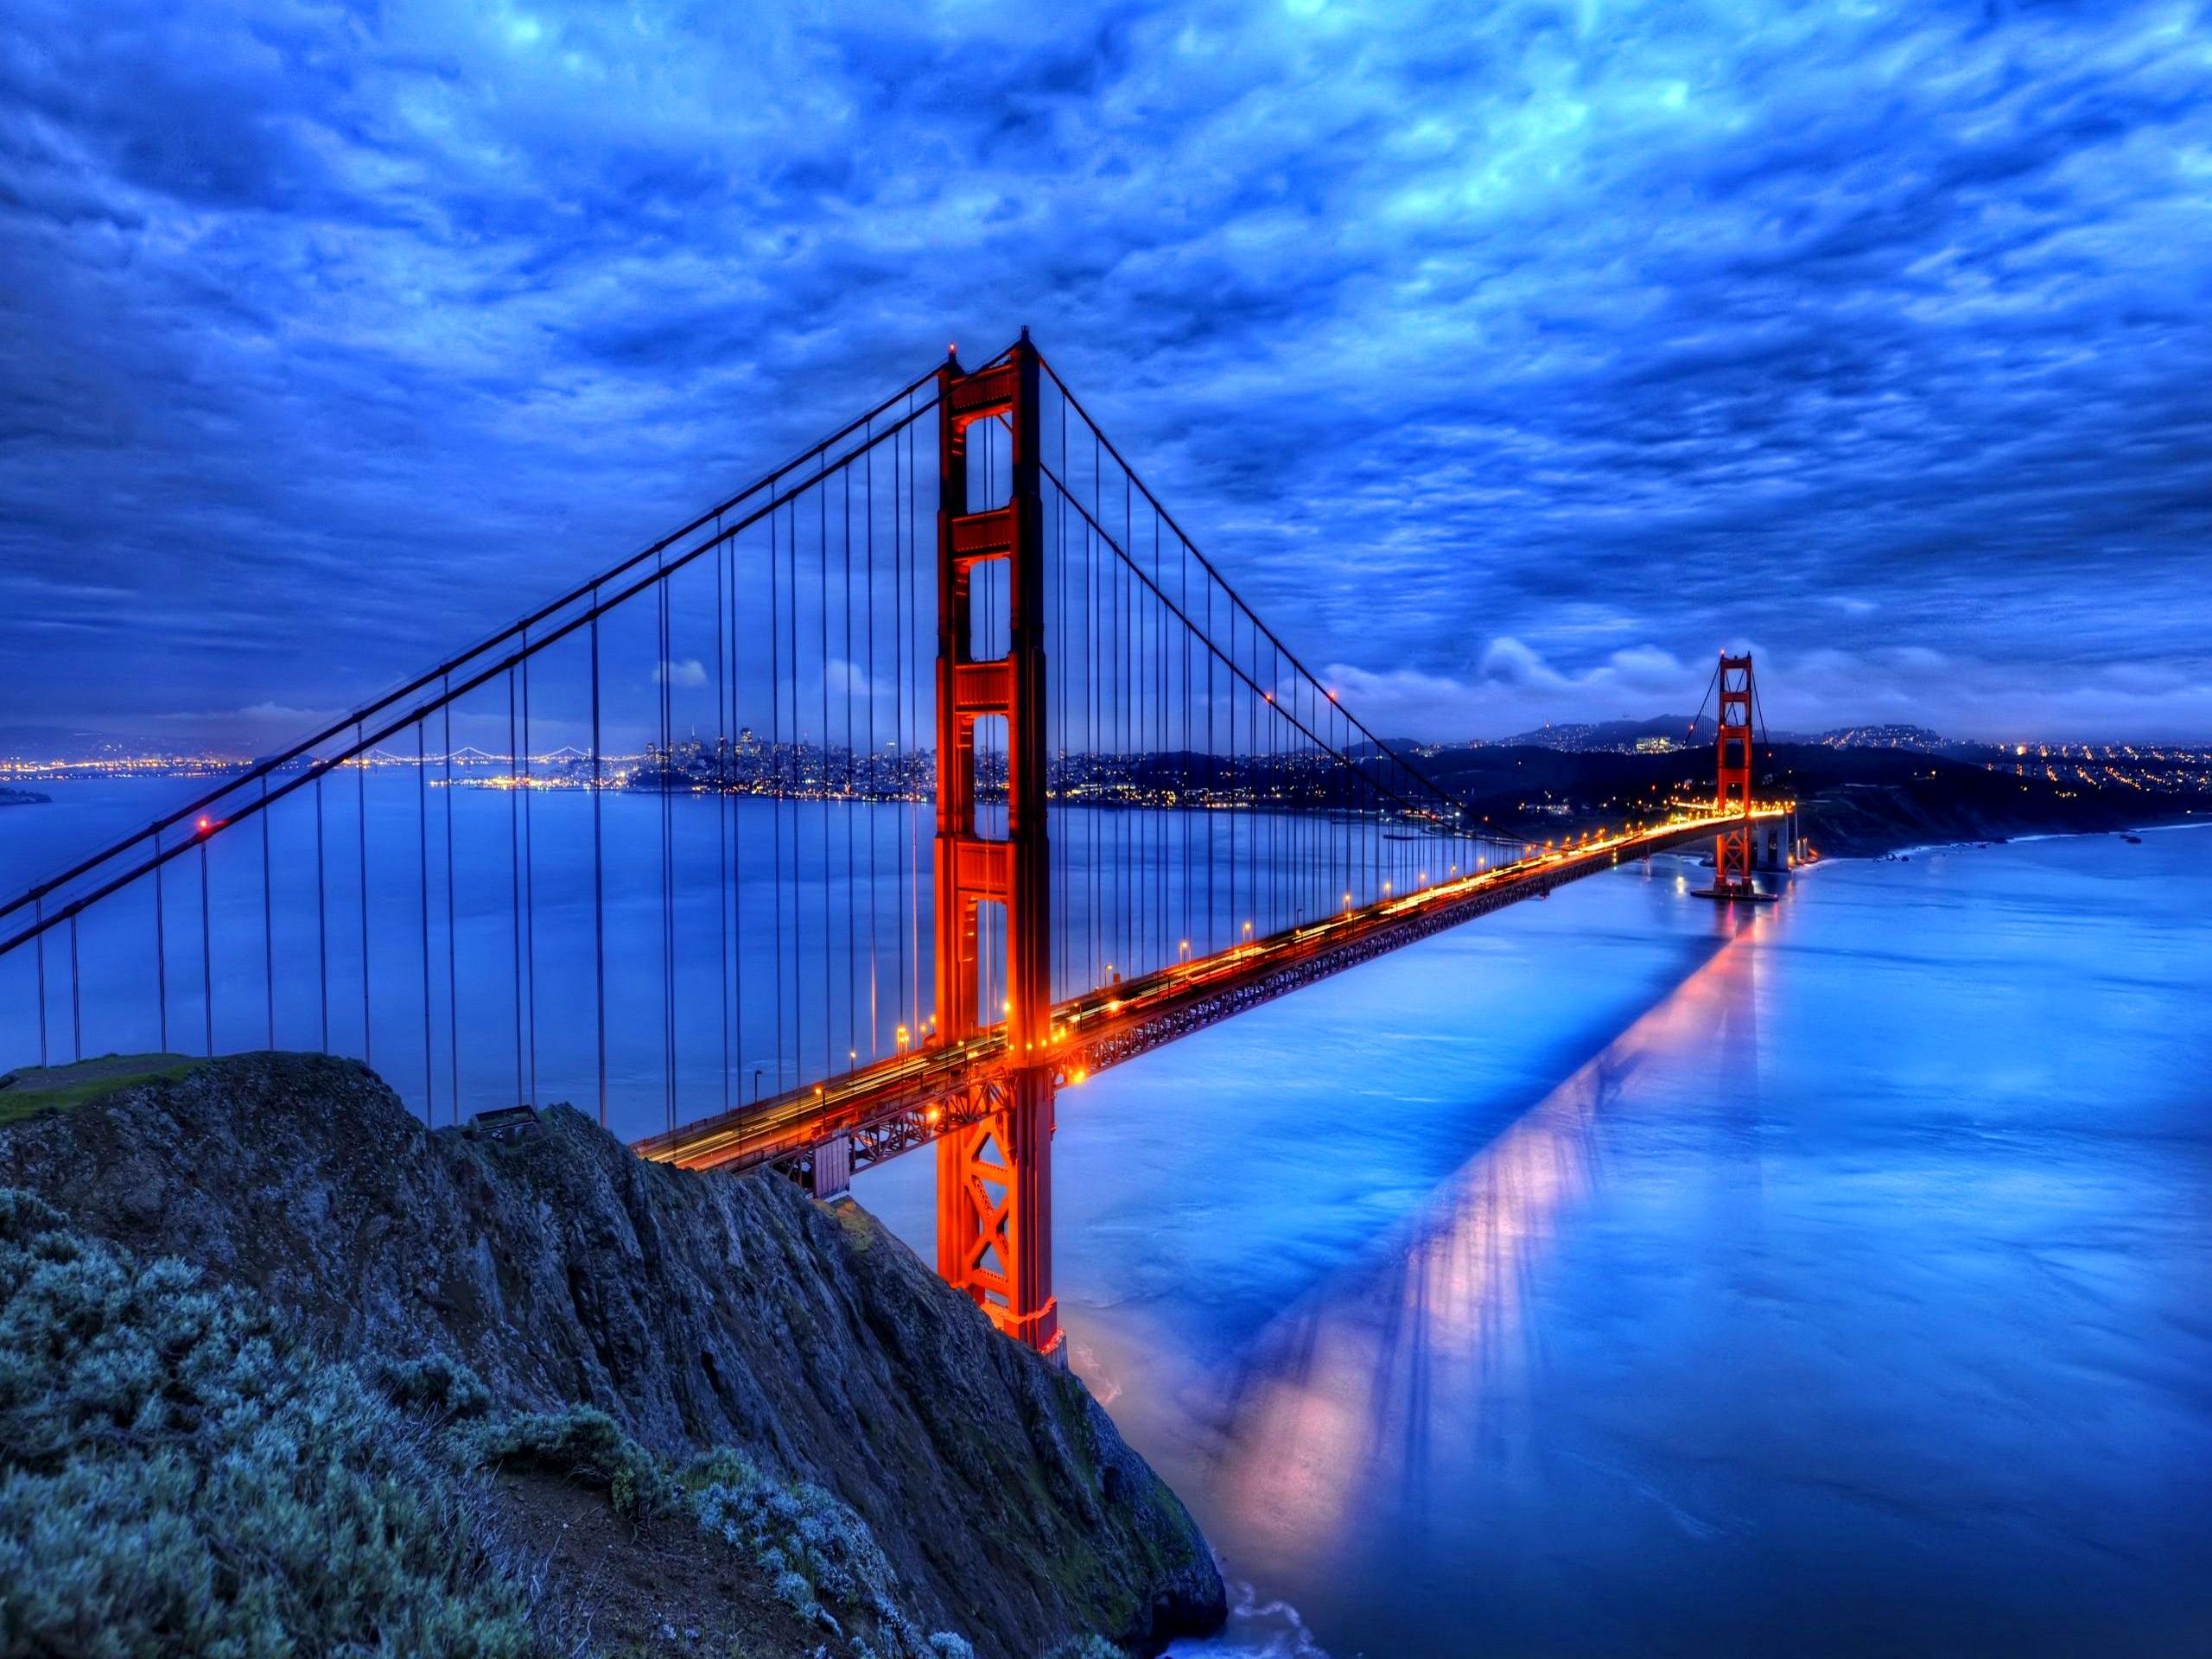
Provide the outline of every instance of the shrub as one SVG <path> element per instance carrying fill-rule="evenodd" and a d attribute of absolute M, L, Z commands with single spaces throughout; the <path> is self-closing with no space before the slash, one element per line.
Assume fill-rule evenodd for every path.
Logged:
<path fill-rule="evenodd" d="M 558 1412 L 505 1414 L 457 1432 L 457 1443 L 466 1463 L 489 1467 L 510 1462 L 530 1464 L 581 1484 L 605 1488 L 616 1511 L 639 1521 L 668 1512 L 678 1506 L 679 1492 L 663 1464 L 630 1437 L 604 1412 L 592 1407 L 572 1407 Z"/>
<path fill-rule="evenodd" d="M 802 1613 L 837 1629 L 830 1609 L 864 1617 L 891 1659 L 974 1659 L 965 1639 L 946 1631 L 925 1635 L 899 1604 L 897 1576 L 861 1517 L 833 1495 L 811 1483 L 779 1480 L 765 1474 L 742 1453 L 724 1447 L 690 1465 L 681 1478 L 699 1526 L 775 1576 L 776 1593 Z M 855 1636 L 855 1651 L 877 1649 Z"/>
<path fill-rule="evenodd" d="M 169 1259 L 140 1263 L 126 1252 L 69 1232 L 52 1208 L 29 1193 L 0 1190 L 0 1649 L 129 1655 L 188 1652 L 252 1658 L 298 1652 L 520 1656 L 528 1641 L 520 1594 L 493 1574 L 463 1486 L 427 1452 L 423 1435 L 346 1366 L 321 1363 L 283 1339 L 259 1301 L 240 1292 L 204 1286 L 195 1270 Z"/>
<path fill-rule="evenodd" d="M 839 1606 L 873 1608 L 878 1601 L 888 1601 L 897 1586 L 894 1575 L 865 1522 L 849 1507 L 818 1486 L 805 1482 L 780 1482 L 767 1478 L 741 1456 L 724 1450 L 712 1459 L 715 1472 L 697 1491 L 693 1503 L 701 1527 L 759 1560 L 775 1554 L 822 1599 Z"/>
<path fill-rule="evenodd" d="M 415 1359 L 383 1359 L 375 1369 L 376 1380 L 396 1405 L 454 1421 L 480 1416 L 490 1410 L 491 1393 L 468 1366 L 439 1351 Z"/>

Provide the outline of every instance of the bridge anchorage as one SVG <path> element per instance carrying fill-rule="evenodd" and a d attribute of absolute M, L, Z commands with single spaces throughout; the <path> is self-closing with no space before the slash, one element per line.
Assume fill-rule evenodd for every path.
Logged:
<path fill-rule="evenodd" d="M 427 1122 L 582 1102 L 646 1158 L 692 1168 L 777 1167 L 826 1200 L 875 1163 L 934 1146 L 938 1268 L 1008 1337 L 1055 1359 L 1065 1351 L 1053 1279 L 1052 1151 L 1057 1096 L 1099 1071 L 1436 932 L 1637 857 L 1716 840 L 1716 895 L 1757 898 L 1752 875 L 1788 861 L 1788 809 L 1753 800 L 1756 698 L 1748 658 L 1723 658 L 1715 799 L 1541 848 L 1486 836 L 1446 791 L 1345 708 L 1198 549 L 1027 335 L 971 369 L 954 354 L 671 534 L 0 905 L 0 1060 L 304 1048 L 367 1061 Z"/>

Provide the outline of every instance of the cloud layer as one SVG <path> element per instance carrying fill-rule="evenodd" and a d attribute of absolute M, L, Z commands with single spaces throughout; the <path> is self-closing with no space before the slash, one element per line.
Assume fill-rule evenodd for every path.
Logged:
<path fill-rule="evenodd" d="M 2212 734 L 2206 585 L 2212 517 L 2212 60 L 2203 6 L 2165 3 L 1500 3 L 1474 7 L 857 6 L 810 22 L 779 9 L 23 0 L 0 48 L 1 606 L 16 665 L 0 717 L 137 721 L 172 708 L 341 705 L 651 534 L 932 359 L 947 339 L 995 344 L 1026 321 L 1181 518 L 1289 640 L 1439 736 L 1684 706 L 1719 645 L 1755 642 L 1777 724 L 1895 716 L 1988 735 Z"/>

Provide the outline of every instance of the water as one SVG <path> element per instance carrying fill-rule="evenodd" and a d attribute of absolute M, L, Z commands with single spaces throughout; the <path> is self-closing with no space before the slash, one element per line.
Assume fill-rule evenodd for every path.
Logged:
<path fill-rule="evenodd" d="M 1681 860 L 1607 874 L 1443 935 L 1101 1076 L 1064 1096 L 1056 1152 L 1058 1289 L 1077 1369 L 1194 1510 L 1223 1554 L 1241 1607 L 1224 1638 L 1181 1653 L 1315 1655 L 2212 1651 L 2212 836 L 2186 831 L 1924 854 L 1906 863 L 1827 865 L 1750 919 L 1693 898 Z M 464 1065 L 486 1089 L 512 1073 L 506 868 L 495 859 L 460 880 Z M 177 785 L 56 785 L 53 806 L 0 809 L 0 885 L 12 887 L 176 798 Z M 416 976 L 413 780 L 372 773 L 372 864 L 398 878 L 372 941 L 379 973 Z M 661 1003 L 650 973 L 616 984 L 615 1128 L 658 1128 Z M 226 922 L 218 868 L 216 940 L 244 929 L 217 972 L 219 1046 L 259 1042 L 258 899 Z M 929 1158 L 864 1174 L 859 1194 L 926 1254 L 934 1248 Z M 588 1024 L 546 990 L 543 1097 L 589 1098 Z M 556 889 L 583 851 L 578 795 L 544 798 L 539 868 Z M 313 1035 L 303 938 L 278 938 L 280 1041 Z M 710 810 L 679 818 L 690 917 L 714 867 Z M 612 895 L 616 935 L 652 945 L 657 874 Z M 546 962 L 575 962 L 588 929 L 573 902 L 540 918 Z M 8 1063 L 33 1039 L 20 983 L 0 986 Z M 621 836 L 658 837 L 658 801 L 610 797 Z M 404 1085 L 423 1051 L 379 1028 L 378 1063 Z M 871 808 L 890 867 L 906 855 L 906 808 Z M 198 898 L 188 876 L 169 899 L 193 964 Z M 721 1045 L 710 1028 L 680 1063 L 712 1089 Z M 737 1040 L 773 1052 L 757 980 Z M 507 798 L 464 791 L 455 806 L 499 831 Z M 297 880 L 307 848 L 278 838 L 278 887 Z M 87 1027 L 122 1016 L 91 982 Z M 153 1046 L 123 1030 L 99 1047 Z M 201 1017 L 184 985 L 178 1025 Z"/>
<path fill-rule="evenodd" d="M 932 806 L 493 786 L 463 770 L 454 787 L 434 764 L 339 772 L 200 841 L 168 839 L 179 855 L 44 938 L 0 957 L 0 1065 L 112 1053 L 311 1047 L 367 1058 L 415 1110 L 436 1122 L 517 1100 L 601 1106 L 610 1128 L 633 1138 L 887 1058 L 922 1032 L 935 1005 L 931 940 Z M 1426 878 L 1452 874 L 1470 848 L 1317 814 L 1061 809 L 1052 814 L 1053 982 L 1062 997 L 1227 945 Z M 13 893 L 202 791 L 175 779 L 122 778 L 51 784 L 51 804 L 0 807 L 0 892 Z M 979 937 L 980 1007 L 1003 1000 L 1003 912 L 994 905 Z M 978 808 L 985 832 L 1002 831 L 1002 804 Z M 0 924 L 1 938 L 31 920 L 27 912 Z"/>
<path fill-rule="evenodd" d="M 1681 864 L 1602 877 L 1439 938 L 1174 1046 L 1064 1096 L 1056 1153 L 1058 1288 L 1078 1370 L 1207 1528 L 1243 1605 L 1225 1638 L 1182 1654 L 2212 1653 L 2212 836 L 2183 831 L 1922 854 L 1908 863 L 1827 865 L 1749 921 L 1688 896 Z M 863 1178 L 859 1196 L 927 1249 L 930 1169 L 914 1160 Z"/>

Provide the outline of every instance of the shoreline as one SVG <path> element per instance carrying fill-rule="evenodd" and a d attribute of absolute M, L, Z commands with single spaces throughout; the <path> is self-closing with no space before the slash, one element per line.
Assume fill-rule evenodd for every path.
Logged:
<path fill-rule="evenodd" d="M 1975 850 L 2052 841 L 2115 837 L 2195 830 L 2212 830 L 2212 817 L 2190 814 L 2182 820 L 2144 823 L 2108 829 L 2037 830 L 2005 836 L 1970 836 L 1900 843 L 1878 851 L 1823 853 L 1814 861 L 1793 866 L 1786 874 L 1801 876 L 1825 865 L 1846 862 L 1876 862 L 1903 860 L 1916 855 L 1947 850 Z M 1700 868 L 1711 868 L 1709 859 L 1684 849 L 1654 855 L 1654 858 L 1680 858 Z"/>
<path fill-rule="evenodd" d="M 1824 864 L 1846 861 L 1877 862 L 1946 850 L 1974 850 L 2051 841 L 2117 837 L 2177 831 L 2212 830 L 2212 818 L 2191 815 L 2188 821 L 2168 821 L 2133 824 L 2113 829 L 2038 830 L 2000 837 L 1978 836 L 1904 843 L 1877 852 L 1825 853 L 1811 863 L 1794 867 L 1789 874 L 1799 874 Z"/>

